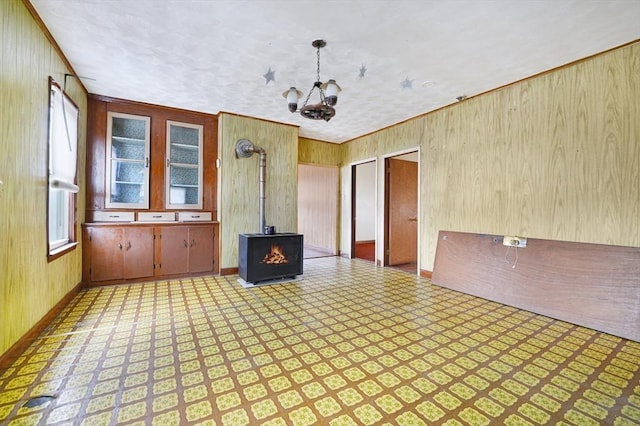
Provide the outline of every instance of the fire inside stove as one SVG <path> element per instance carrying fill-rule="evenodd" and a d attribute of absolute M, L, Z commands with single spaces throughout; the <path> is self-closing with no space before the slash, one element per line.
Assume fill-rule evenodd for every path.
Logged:
<path fill-rule="evenodd" d="M 287 264 L 289 261 L 286 256 L 281 246 L 272 243 L 270 252 L 265 255 L 260 263 L 267 264 L 278 265 L 283 264 Z"/>

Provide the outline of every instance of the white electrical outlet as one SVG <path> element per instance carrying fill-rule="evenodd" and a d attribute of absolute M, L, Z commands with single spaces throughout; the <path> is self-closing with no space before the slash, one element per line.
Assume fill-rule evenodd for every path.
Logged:
<path fill-rule="evenodd" d="M 506 246 L 513 247 L 517 247 L 521 248 L 526 247 L 527 243 L 527 238 L 523 237 L 513 236 L 504 236 L 503 239 L 503 245 Z"/>

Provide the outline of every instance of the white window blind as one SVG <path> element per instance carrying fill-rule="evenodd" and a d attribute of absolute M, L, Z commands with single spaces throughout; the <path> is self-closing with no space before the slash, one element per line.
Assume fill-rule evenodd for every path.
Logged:
<path fill-rule="evenodd" d="M 79 191 L 76 181 L 77 168 L 78 120 L 79 110 L 63 92 L 57 84 L 51 80 L 50 87 L 49 132 L 49 179 L 48 202 L 48 239 L 49 255 L 55 254 L 59 250 L 63 249 L 70 243 L 75 242 L 75 231 L 74 227 L 75 219 L 74 198 L 73 194 Z"/>
<path fill-rule="evenodd" d="M 59 87 L 51 84 L 50 137 L 50 160 L 49 183 L 52 188 L 64 190 L 72 192 L 78 192 L 79 188 L 75 183 L 75 179 L 77 170 L 77 136 L 78 108 L 63 93 Z"/>

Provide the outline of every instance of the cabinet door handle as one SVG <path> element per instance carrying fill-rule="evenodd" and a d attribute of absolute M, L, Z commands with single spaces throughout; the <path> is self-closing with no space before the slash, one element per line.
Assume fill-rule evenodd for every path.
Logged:
<path fill-rule="evenodd" d="M 145 160 L 145 167 L 148 168 L 149 166 L 149 157 L 146 157 Z"/>
<path fill-rule="evenodd" d="M 166 163 L 166 164 L 167 169 L 170 165 L 170 160 L 171 159 L 167 158 Z"/>
<path fill-rule="evenodd" d="M 118 247 L 121 251 L 123 248 L 123 246 L 121 242 L 118 243 Z"/>
<path fill-rule="evenodd" d="M 131 249 L 132 245 L 131 246 L 131 241 L 128 241 L 126 249 L 127 251 Z"/>
<path fill-rule="evenodd" d="M 188 245 L 187 240 L 184 240 L 184 246 L 187 247 L 188 247 Z"/>
<path fill-rule="evenodd" d="M 196 243 L 194 239 L 193 241 L 192 239 L 191 244 L 190 246 L 193 247 L 197 244 Z"/>

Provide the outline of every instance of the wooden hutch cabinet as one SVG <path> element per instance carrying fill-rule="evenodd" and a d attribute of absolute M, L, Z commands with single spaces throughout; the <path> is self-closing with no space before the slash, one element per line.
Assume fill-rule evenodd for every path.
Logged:
<path fill-rule="evenodd" d="M 87 169 L 86 190 L 86 221 L 83 225 L 83 281 L 88 285 L 96 285 L 219 272 L 218 259 L 218 225 L 215 221 L 217 205 L 217 172 L 216 168 L 217 148 L 217 117 L 213 115 L 91 95 L 88 100 Z"/>

